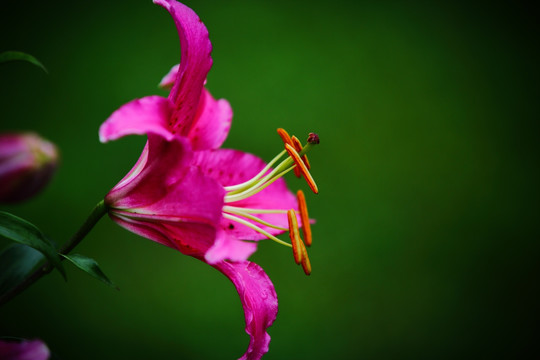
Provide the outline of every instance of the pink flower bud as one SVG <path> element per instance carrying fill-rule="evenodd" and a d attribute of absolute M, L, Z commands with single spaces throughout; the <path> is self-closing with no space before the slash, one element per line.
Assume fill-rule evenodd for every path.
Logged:
<path fill-rule="evenodd" d="M 30 340 L 10 340 L 0 339 L 0 359 L 9 360 L 47 360 L 50 356 L 50 352 L 45 343 L 38 339 Z"/>
<path fill-rule="evenodd" d="M 9 203 L 19 202 L 27 199 L 37 194 L 50 180 L 57 166 L 58 158 L 58 153 L 55 145 L 33 133 L 27 133 L 17 134 L 13 133 L 11 134 L 0 134 L 0 202 Z"/>

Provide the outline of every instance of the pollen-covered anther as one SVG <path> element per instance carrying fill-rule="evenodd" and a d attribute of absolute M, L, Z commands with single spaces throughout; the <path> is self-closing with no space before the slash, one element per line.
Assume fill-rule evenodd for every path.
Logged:
<path fill-rule="evenodd" d="M 286 130 L 282 128 L 278 128 L 277 131 L 278 134 L 286 146 L 288 144 L 296 148 L 294 144 L 292 139 Z M 301 174 L 300 170 L 298 168 L 294 168 L 293 170 L 296 177 L 300 178 Z M 300 145 L 300 150 L 296 150 L 301 152 L 301 147 Z"/>
<path fill-rule="evenodd" d="M 291 139 L 293 143 L 295 150 L 299 153 L 301 152 L 303 147 L 300 141 L 297 137 L 293 135 Z M 303 154 L 302 159 L 308 170 L 312 169 L 308 160 L 307 155 Z"/>
<path fill-rule="evenodd" d="M 286 130 L 282 128 L 278 128 L 277 131 L 278 134 L 281 138 L 283 140 L 284 144 L 291 144 L 292 146 L 292 140 L 290 136 Z"/>
<path fill-rule="evenodd" d="M 309 247 L 312 243 L 312 234 L 309 219 L 308 211 L 305 196 L 302 190 L 297 190 L 297 198 L 298 202 L 299 210 L 302 226 L 302 231 L 304 236 L 305 244 Z"/>
<path fill-rule="evenodd" d="M 296 264 L 301 264 L 303 255 L 302 247 L 303 243 L 300 237 L 296 215 L 294 210 L 291 209 L 287 211 L 288 222 L 289 224 L 289 235 L 291 239 L 293 254 Z"/>
<path fill-rule="evenodd" d="M 300 171 L 306 180 L 309 186 L 314 193 L 318 193 L 318 188 L 314 180 L 306 166 L 300 157 L 298 153 L 294 148 L 294 147 L 288 144 L 285 144 L 285 147 L 288 153 L 293 160 L 297 167 Z"/>
<path fill-rule="evenodd" d="M 303 270 L 306 275 L 310 275 L 312 270 L 310 261 L 308 255 L 307 250 L 303 242 L 301 242 L 302 252 L 302 260 L 301 262 Z"/>

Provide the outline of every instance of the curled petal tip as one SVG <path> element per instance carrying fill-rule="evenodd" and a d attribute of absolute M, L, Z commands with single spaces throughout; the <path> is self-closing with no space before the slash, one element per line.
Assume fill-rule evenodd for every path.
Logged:
<path fill-rule="evenodd" d="M 158 85 L 161 88 L 170 90 L 174 84 L 175 81 L 178 75 L 180 64 L 175 64 L 170 70 L 162 79 Z"/>
<path fill-rule="evenodd" d="M 106 132 L 103 125 L 105 125 L 106 124 L 102 124 L 99 131 L 99 141 L 102 143 L 106 143 L 108 142 L 108 138 L 103 134 Z"/>
<path fill-rule="evenodd" d="M 258 360 L 267 352 L 269 347 L 270 337 L 266 331 L 268 327 L 270 327 L 277 316 L 278 306 L 277 296 L 273 284 L 262 268 L 254 263 L 246 261 L 233 263 L 222 262 L 213 266 L 220 271 L 232 281 L 238 292 L 245 312 L 246 327 L 246 331 L 251 337 L 247 352 L 239 359 L 244 360 Z"/>
<path fill-rule="evenodd" d="M 169 99 L 174 105 L 174 109 L 171 119 L 170 126 L 174 132 L 184 136 L 188 134 L 194 122 L 204 83 L 212 65 L 211 52 L 212 48 L 206 28 L 194 11 L 180 2 L 169 0 L 154 0 L 154 3 L 160 5 L 168 11 L 174 20 L 180 40 L 181 61 L 169 95 Z"/>
<path fill-rule="evenodd" d="M 172 109 L 172 105 L 169 100 L 160 96 L 150 96 L 136 99 L 122 106 L 111 115 L 101 126 L 99 130 L 100 141 L 104 143 L 128 135 L 144 135 L 150 133 L 159 135 L 170 142 L 174 136 L 168 128 L 168 123 Z"/>

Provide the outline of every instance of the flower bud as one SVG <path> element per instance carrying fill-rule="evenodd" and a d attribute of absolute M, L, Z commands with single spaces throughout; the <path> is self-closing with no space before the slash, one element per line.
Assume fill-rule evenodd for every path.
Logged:
<path fill-rule="evenodd" d="M 11 360 L 47 360 L 50 356 L 50 351 L 45 343 L 38 339 L 30 340 L 26 340 L 11 338 L 7 339 L 0 339 L 0 359 Z"/>
<path fill-rule="evenodd" d="M 0 134 L 0 202 L 7 203 L 13 203 L 25 200 L 37 194 L 50 180 L 57 166 L 58 158 L 57 146 L 33 133 L 24 133 L 18 134 L 12 133 L 10 134 Z"/>

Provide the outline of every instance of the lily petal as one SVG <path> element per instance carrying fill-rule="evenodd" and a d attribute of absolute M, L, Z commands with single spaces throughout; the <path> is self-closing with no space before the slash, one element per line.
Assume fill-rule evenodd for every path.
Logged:
<path fill-rule="evenodd" d="M 153 203 L 165 196 L 167 192 L 167 187 L 174 183 L 178 182 L 186 173 L 193 155 L 187 138 L 177 137 L 168 142 L 158 135 L 149 134 L 147 143 L 138 161 L 133 168 L 124 179 L 111 190 L 105 199 L 106 203 L 116 208 L 130 208 L 143 206 L 149 203 Z"/>
<path fill-rule="evenodd" d="M 137 187 L 135 191 L 129 193 L 120 200 L 116 201 L 114 207 L 119 210 L 128 209 L 134 215 L 138 214 L 149 218 L 153 216 L 173 216 L 173 221 L 192 222 L 215 224 L 219 223 L 223 204 L 224 191 L 222 187 L 212 179 L 205 176 L 196 167 L 188 167 L 182 177 L 176 181 L 167 184 L 169 175 L 162 172 L 163 178 L 155 172 L 151 173 L 142 172 Z"/>
<path fill-rule="evenodd" d="M 163 77 L 158 86 L 164 89 L 168 89 L 170 90 L 173 86 L 176 79 L 178 75 L 180 64 L 175 64 L 167 74 Z"/>
<path fill-rule="evenodd" d="M 172 131 L 181 135 L 187 136 L 192 126 L 205 80 L 212 64 L 211 52 L 212 48 L 206 27 L 195 12 L 186 6 L 174 0 L 154 0 L 154 3 L 164 7 L 172 16 L 179 35 L 181 51 L 181 61 L 177 77 L 170 93 L 169 98 L 174 105 L 172 117 Z"/>
<path fill-rule="evenodd" d="M 217 149 L 221 146 L 227 137 L 230 129 L 233 115 L 231 107 L 228 101 L 224 99 L 215 100 L 207 90 L 203 89 L 197 112 L 195 121 L 190 130 L 188 136 L 191 140 L 192 146 L 195 150 Z"/>
<path fill-rule="evenodd" d="M 200 169 L 191 165 L 192 153 L 188 138 L 176 137 L 171 141 L 166 141 L 158 135 L 149 134 L 147 146 L 133 170 L 116 186 L 105 197 L 106 204 L 111 207 L 110 216 L 123 227 L 168 246 L 180 249 L 180 245 L 191 246 L 198 241 L 195 235 L 200 235 L 202 244 L 207 243 L 199 249 L 204 253 L 213 242 L 221 216 L 224 193 L 223 187 L 213 179 L 204 175 Z M 149 227 L 145 227 L 143 223 L 154 223 Z M 169 240 L 162 238 L 168 236 Z"/>
<path fill-rule="evenodd" d="M 173 110 L 173 106 L 168 99 L 158 96 L 149 96 L 143 98 L 134 100 L 124 105 L 114 112 L 101 126 L 99 131 L 100 141 L 104 143 L 108 141 L 115 140 L 124 136 L 133 134 L 140 135 L 151 133 L 159 135 L 165 139 L 170 141 L 174 136 L 167 126 Z"/>
<path fill-rule="evenodd" d="M 216 234 L 216 230 L 214 226 L 204 223 L 175 221 L 171 222 L 160 220 L 153 221 L 151 217 L 134 217 L 133 215 L 116 211 L 110 213 L 111 219 L 124 228 L 134 233 L 164 245 L 180 251 L 184 254 L 197 257 L 203 257 L 204 255 L 213 244 Z"/>
<path fill-rule="evenodd" d="M 193 162 L 208 176 L 213 178 L 224 186 L 239 184 L 250 179 L 265 167 L 264 161 L 252 154 L 230 149 L 218 149 L 220 150 L 200 151 L 196 152 Z M 280 178 L 261 192 L 241 201 L 229 203 L 227 205 L 245 208 L 286 210 L 298 208 L 296 197 L 287 189 L 285 181 Z M 265 239 L 266 237 L 252 229 L 241 224 L 234 224 L 234 228 L 230 228 L 230 222 L 222 219 L 222 229 L 232 236 L 238 239 L 253 240 Z M 288 222 L 286 214 L 256 214 L 260 219 L 284 228 L 288 228 Z M 258 224 L 258 226 L 274 235 L 283 233 L 279 230 Z"/>
<path fill-rule="evenodd" d="M 214 243 L 205 254 L 205 260 L 210 264 L 215 264 L 221 261 L 227 260 L 234 261 L 245 261 L 257 250 L 257 243 L 242 241 L 237 239 L 229 235 L 226 231 L 219 230 Z"/>
<path fill-rule="evenodd" d="M 228 101 L 224 99 L 215 100 L 207 89 L 203 88 L 194 121 L 187 135 L 191 139 L 193 148 L 197 150 L 217 149 L 222 145 L 228 135 L 231 125 L 233 113 L 230 105 Z M 171 88 L 176 80 L 180 65 L 178 64 L 171 68 L 168 74 L 164 76 L 159 85 L 161 88 Z"/>
<path fill-rule="evenodd" d="M 247 351 L 239 360 L 259 360 L 268 350 L 268 346 L 270 341 L 270 337 L 266 331 L 272 324 L 277 316 L 278 306 L 277 296 L 273 284 L 262 268 L 257 264 L 247 261 L 233 263 L 229 262 L 221 262 L 212 266 L 220 271 L 231 280 L 239 294 L 245 314 L 246 327 L 245 329 L 251 338 Z"/>

